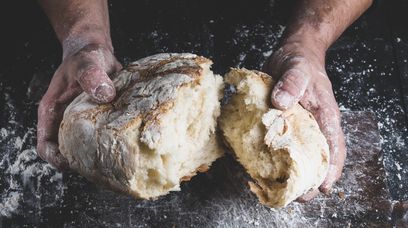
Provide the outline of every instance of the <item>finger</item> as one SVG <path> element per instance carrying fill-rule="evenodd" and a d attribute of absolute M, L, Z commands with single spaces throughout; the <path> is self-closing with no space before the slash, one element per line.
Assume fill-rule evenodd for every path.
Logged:
<path fill-rule="evenodd" d="M 61 68 L 59 68 L 53 77 L 48 88 L 39 105 L 38 112 L 37 135 L 37 152 L 40 157 L 62 171 L 68 167 L 68 162 L 60 153 L 58 149 L 58 136 L 59 126 L 63 116 L 63 113 L 66 107 L 76 96 L 82 92 L 80 87 L 77 82 L 68 80 L 62 72 Z"/>
<path fill-rule="evenodd" d="M 113 83 L 109 77 L 108 74 L 114 71 L 116 67 L 119 67 L 118 63 L 111 53 L 104 49 L 97 46 L 91 46 L 78 53 L 71 58 L 72 63 L 69 64 L 71 68 L 67 73 L 75 77 L 80 85 L 84 91 L 88 94 L 97 102 L 101 103 L 105 103 L 109 102 L 113 100 L 116 94 L 115 88 Z"/>
<path fill-rule="evenodd" d="M 329 192 L 333 185 L 341 176 L 346 154 L 345 144 L 343 132 L 342 133 L 340 122 L 340 114 L 337 106 L 330 108 L 324 108 L 320 109 L 319 114 L 317 114 L 318 122 L 321 127 L 323 134 L 326 136 L 330 151 L 330 163 L 328 173 L 324 181 L 320 187 L 320 190 L 325 193 Z"/>
<path fill-rule="evenodd" d="M 310 77 L 309 75 L 298 69 L 291 69 L 285 72 L 281 78 L 275 86 L 272 92 L 272 102 L 273 106 L 279 109 L 283 109 L 284 110 L 289 108 L 299 101 L 303 95 L 309 83 Z"/>
<path fill-rule="evenodd" d="M 37 152 L 40 157 L 44 160 L 48 162 L 55 167 L 60 170 L 64 170 L 68 168 L 68 163 L 66 159 L 61 155 L 58 149 L 58 134 L 59 124 L 61 120 L 62 116 L 61 110 L 56 106 L 52 104 L 49 101 L 45 100 L 40 103 L 38 111 L 38 116 L 37 139 Z"/>
<path fill-rule="evenodd" d="M 326 193 L 330 192 L 331 189 L 335 182 L 339 180 L 342 174 L 342 172 L 344 164 L 346 157 L 346 152 L 344 136 L 343 132 L 340 129 L 338 133 L 338 138 L 333 140 L 333 142 L 329 142 L 329 146 L 330 148 L 333 152 L 331 155 L 330 164 L 328 174 L 319 189 L 323 192 Z"/>
<path fill-rule="evenodd" d="M 311 200 L 319 194 L 319 189 L 315 189 L 310 191 L 305 194 L 304 194 L 296 199 L 297 202 L 301 202 L 302 203 L 307 202 Z"/>
<path fill-rule="evenodd" d="M 320 94 L 318 94 L 319 99 L 314 99 L 317 101 L 316 106 L 309 106 L 312 104 L 307 102 L 301 101 L 301 104 L 312 113 L 316 120 L 322 132 L 325 136 L 330 150 L 330 160 L 328 173 L 324 181 L 320 187 L 320 191 L 327 193 L 329 192 L 333 185 L 341 176 L 344 163 L 346 156 L 346 152 L 344 136 L 341 127 L 340 117 L 340 113 L 336 102 L 332 93 L 324 90 L 321 90 Z"/>

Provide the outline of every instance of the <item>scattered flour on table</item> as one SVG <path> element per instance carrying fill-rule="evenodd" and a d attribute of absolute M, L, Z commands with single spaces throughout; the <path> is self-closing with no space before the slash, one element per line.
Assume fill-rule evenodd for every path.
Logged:
<path fill-rule="evenodd" d="M 327 66 L 328 72 L 334 79 L 339 81 L 340 86 L 334 88 L 336 97 L 338 98 L 340 110 L 356 110 L 373 111 L 376 115 L 380 132 L 383 155 L 383 160 L 391 189 L 402 189 L 398 194 L 400 198 L 408 199 L 408 191 L 403 189 L 408 187 L 408 176 L 406 172 L 408 169 L 408 153 L 405 153 L 408 141 L 408 132 L 406 124 L 405 113 L 399 91 L 386 85 L 388 80 L 395 80 L 396 74 L 400 74 L 395 68 L 395 62 L 391 61 L 383 63 L 384 57 L 379 58 L 371 57 L 377 54 L 376 50 L 382 50 L 392 48 L 381 39 L 373 39 L 376 41 L 367 45 L 364 41 L 356 41 L 348 40 L 346 45 L 333 46 L 338 52 L 327 61 Z M 338 51 L 343 48 L 345 51 Z"/>
<path fill-rule="evenodd" d="M 278 43 L 280 38 L 285 30 L 285 26 L 277 24 L 259 23 L 258 24 L 249 26 L 247 25 L 240 25 L 235 28 L 235 31 L 231 42 L 234 48 L 238 47 L 239 51 L 233 64 L 236 67 L 245 67 L 249 69 L 261 69 L 268 57 L 272 55 Z"/>
<path fill-rule="evenodd" d="M 379 121 L 379 127 L 381 132 L 383 148 L 385 154 L 384 163 L 390 164 L 399 172 L 395 175 L 395 179 L 408 180 L 406 172 L 408 168 L 391 155 L 397 151 L 406 148 L 407 131 L 406 127 L 397 125 L 396 114 L 403 113 L 398 94 L 394 94 L 391 98 L 375 85 L 368 84 L 366 78 L 375 77 L 385 80 L 392 75 L 393 69 L 387 66 L 380 66 L 381 70 L 374 67 L 379 65 L 376 59 L 365 60 L 359 57 L 359 53 L 366 53 L 376 48 L 350 41 L 350 45 L 342 47 L 350 52 L 355 52 L 350 56 L 338 56 L 328 62 L 327 69 L 341 77 L 341 84 L 336 90 L 336 95 L 343 98 L 339 105 L 341 110 L 370 110 L 375 112 Z M 18 124 L 17 116 L 22 114 L 21 110 L 17 110 L 10 95 L 6 93 L 6 116 L 10 117 L 7 125 L 0 128 L 0 170 L 1 174 L 0 187 L 0 216 L 10 216 L 17 213 L 24 203 L 25 197 L 33 197 L 40 203 L 43 191 L 42 187 L 44 182 L 51 182 L 56 201 L 62 198 L 64 191 L 64 187 L 61 174 L 57 172 L 49 165 L 41 161 L 37 156 L 31 139 L 35 137 L 35 126 L 22 126 Z M 283 25 L 278 29 L 265 23 L 251 28 L 247 26 L 240 26 L 236 28 L 236 35 L 233 41 L 235 46 L 242 45 L 234 66 L 252 68 L 260 68 L 263 62 L 249 62 L 250 59 L 260 58 L 264 60 L 273 53 L 270 47 L 275 47 L 284 29 Z M 259 227 L 270 223 L 270 219 L 257 216 L 262 207 L 257 204 L 249 208 L 240 208 L 241 204 L 234 199 L 235 207 L 221 209 L 218 219 L 220 228 L 225 224 L 225 217 L 231 218 L 227 223 L 233 227 Z M 289 227 L 295 221 L 301 221 L 305 227 L 315 227 L 320 224 L 314 224 L 302 215 L 301 207 L 297 203 L 293 203 L 287 210 L 271 210 L 276 218 L 274 225 L 278 227 Z M 316 212 L 321 216 L 325 216 L 325 205 L 322 205 L 321 210 Z M 351 63 L 358 62 L 361 68 L 351 69 Z M 339 217 L 338 212 L 328 215 L 334 218 Z M 363 212 L 364 208 L 355 207 L 356 212 Z M 345 196 L 347 200 L 348 193 L 345 188 L 340 190 L 345 192 Z M 400 188 L 407 187 L 399 181 Z M 41 202 L 40 204 L 36 209 L 41 210 Z M 390 89 L 387 93 L 396 93 Z M 367 86 L 360 85 L 367 82 Z M 156 36 L 152 32 L 152 37 Z"/>
<path fill-rule="evenodd" d="M 44 162 L 38 157 L 34 146 L 35 132 L 35 125 L 34 121 L 31 126 L 24 126 L 18 123 L 21 117 L 26 118 L 23 110 L 17 108 L 14 101 L 10 95 L 11 88 L 0 88 L 4 90 L 5 104 L 3 111 L 9 117 L 8 123 L 0 128 L 0 170 L 1 174 L 0 179 L 0 216 L 10 217 L 14 214 L 18 214 L 22 207 L 32 207 L 37 210 L 41 208 L 42 203 L 46 201 L 43 194 L 45 190 L 44 184 L 47 184 L 48 190 L 52 190 L 55 194 L 52 199 L 56 201 L 62 197 L 63 189 L 62 174 L 58 172 L 50 165 Z M 36 205 L 26 205 L 27 202 L 36 203 Z"/>

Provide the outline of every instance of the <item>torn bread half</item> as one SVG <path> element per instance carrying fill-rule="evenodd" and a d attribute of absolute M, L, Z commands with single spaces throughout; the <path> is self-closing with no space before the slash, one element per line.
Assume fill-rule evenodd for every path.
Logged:
<path fill-rule="evenodd" d="M 206 171 L 213 161 L 222 156 L 223 152 L 218 145 L 215 134 L 217 122 L 217 118 L 220 114 L 220 101 L 224 87 L 222 77 L 214 74 L 210 69 L 212 63 L 209 59 L 191 54 L 162 53 L 141 59 L 130 64 L 116 75 L 114 82 L 117 92 L 116 100 L 108 104 L 97 104 L 87 94 L 82 93 L 66 108 L 59 132 L 59 144 L 62 155 L 68 159 L 70 167 L 91 181 L 108 187 L 119 192 L 129 194 L 137 198 L 151 199 L 180 189 L 180 182 L 189 179 L 198 172 Z"/>
<path fill-rule="evenodd" d="M 306 110 L 298 104 L 284 112 L 270 107 L 270 96 L 274 83 L 272 77 L 261 72 L 244 69 L 232 69 L 225 77 L 225 82 L 231 86 L 232 94 L 228 104 L 223 108 L 219 123 L 225 141 L 233 151 L 237 159 L 247 171 L 254 181 L 249 183 L 251 191 L 255 193 L 262 204 L 272 207 L 283 207 L 303 194 L 319 187 L 324 180 L 328 171 L 329 161 L 329 148 L 326 140 L 313 116 Z"/>

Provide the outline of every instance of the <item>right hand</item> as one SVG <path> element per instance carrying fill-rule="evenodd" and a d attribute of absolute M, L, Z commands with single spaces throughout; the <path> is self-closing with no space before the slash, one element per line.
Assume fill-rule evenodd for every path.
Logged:
<path fill-rule="evenodd" d="M 346 156 L 346 151 L 344 135 L 341 128 L 340 112 L 332 90 L 332 86 L 325 70 L 325 53 L 318 42 L 301 43 L 297 42 L 288 42 L 283 44 L 279 50 L 273 54 L 264 66 L 264 70 L 278 80 L 271 94 L 271 99 L 273 106 L 284 111 L 295 104 L 299 103 L 314 116 L 322 132 L 325 136 L 330 150 L 330 160 L 329 169 L 326 178 L 319 188 L 300 197 L 298 200 L 302 202 L 310 200 L 317 195 L 320 191 L 326 193 L 330 191 L 333 185 L 341 176 Z"/>
<path fill-rule="evenodd" d="M 45 94 L 40 102 L 38 110 L 37 141 L 37 152 L 40 157 L 58 169 L 63 170 L 68 168 L 68 162 L 59 151 L 58 142 L 58 134 L 60 122 L 62 121 L 64 111 L 71 101 L 83 91 L 92 97 L 97 103 L 106 103 L 111 101 L 115 98 L 116 92 L 113 83 L 108 75 L 116 72 L 122 68 L 121 64 L 114 57 L 112 48 L 108 45 L 95 44 L 91 43 L 75 51 L 64 57 L 63 61 L 56 71 Z"/>

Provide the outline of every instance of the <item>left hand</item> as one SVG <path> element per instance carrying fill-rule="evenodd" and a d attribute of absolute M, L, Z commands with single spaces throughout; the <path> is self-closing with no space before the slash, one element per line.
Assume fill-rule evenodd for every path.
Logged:
<path fill-rule="evenodd" d="M 68 168 L 68 162 L 59 151 L 58 144 L 58 135 L 59 127 L 63 117 L 64 110 L 75 97 L 84 91 L 92 97 L 97 103 L 107 103 L 114 99 L 116 92 L 113 83 L 108 75 L 113 73 L 121 69 L 121 65 L 114 56 L 112 50 L 109 45 L 91 43 L 74 52 L 66 56 L 54 75 L 46 92 L 39 105 L 38 112 L 37 139 L 37 153 L 41 158 L 60 170 L 64 170 Z"/>

